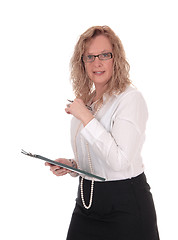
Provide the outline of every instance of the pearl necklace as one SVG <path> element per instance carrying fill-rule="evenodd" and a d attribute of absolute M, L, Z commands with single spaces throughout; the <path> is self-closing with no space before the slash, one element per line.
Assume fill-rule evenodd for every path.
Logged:
<path fill-rule="evenodd" d="M 82 176 L 81 181 L 80 187 L 81 193 L 81 197 L 83 205 L 86 209 L 89 209 L 91 207 L 93 198 L 94 184 L 94 179 L 92 179 L 91 186 L 90 196 L 89 205 L 87 206 L 85 202 L 83 188 L 83 179 L 84 179 Z M 80 122 L 79 126 L 76 132 L 74 140 L 74 153 L 78 168 L 81 169 L 79 165 L 78 154 L 76 143 L 76 138 L 78 134 L 80 128 L 82 124 L 82 122 Z M 91 157 L 88 144 L 86 141 L 85 144 L 86 145 L 88 161 L 91 173 L 93 174 L 93 168 L 92 164 Z M 103 104 L 100 104 L 99 106 L 93 115 L 95 117 L 101 108 Z"/>

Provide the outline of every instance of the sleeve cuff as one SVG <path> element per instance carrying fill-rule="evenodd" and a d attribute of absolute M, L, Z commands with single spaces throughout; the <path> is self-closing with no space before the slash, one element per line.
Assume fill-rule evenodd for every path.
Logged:
<path fill-rule="evenodd" d="M 82 129 L 81 134 L 91 145 L 94 144 L 94 143 L 101 135 L 104 131 L 106 131 L 105 129 L 99 121 L 95 118 L 94 118 Z"/>

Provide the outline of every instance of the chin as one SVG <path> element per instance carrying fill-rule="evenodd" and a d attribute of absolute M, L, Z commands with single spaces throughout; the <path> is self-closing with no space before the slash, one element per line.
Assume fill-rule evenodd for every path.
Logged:
<path fill-rule="evenodd" d="M 108 81 L 93 81 L 93 82 L 95 86 L 96 88 L 96 86 L 99 87 L 103 88 L 104 87 L 107 85 Z"/>

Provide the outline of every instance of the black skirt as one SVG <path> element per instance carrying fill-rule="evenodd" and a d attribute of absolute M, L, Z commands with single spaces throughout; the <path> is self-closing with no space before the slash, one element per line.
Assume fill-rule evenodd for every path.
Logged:
<path fill-rule="evenodd" d="M 83 207 L 80 191 L 80 186 L 81 178 L 79 184 L 78 196 L 76 200 L 76 205 L 72 217 L 67 237 L 67 240 L 159 240 L 155 209 L 150 188 L 146 180 L 145 174 L 144 173 L 134 178 L 116 181 L 96 182 L 94 184 L 94 192 L 92 206 L 88 210 Z M 91 181 L 84 179 L 83 186 L 84 197 L 86 205 L 89 204 Z"/>

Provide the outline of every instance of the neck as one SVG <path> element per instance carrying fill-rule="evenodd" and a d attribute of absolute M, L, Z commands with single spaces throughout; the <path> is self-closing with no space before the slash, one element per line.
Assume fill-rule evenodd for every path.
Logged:
<path fill-rule="evenodd" d="M 103 86 L 104 87 L 96 86 L 95 84 L 95 91 L 96 93 L 94 98 L 93 101 L 94 102 L 100 99 L 106 90 L 107 89 L 107 85 Z"/>

